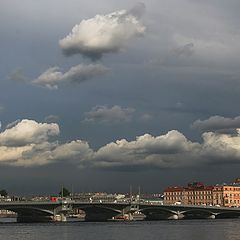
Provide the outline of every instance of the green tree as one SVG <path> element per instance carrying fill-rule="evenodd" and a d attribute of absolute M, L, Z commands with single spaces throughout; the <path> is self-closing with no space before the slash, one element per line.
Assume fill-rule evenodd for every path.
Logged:
<path fill-rule="evenodd" d="M 9 195 L 8 194 L 6 190 L 4 189 L 2 190 L 0 190 L 0 195 L 5 197 Z"/>
<path fill-rule="evenodd" d="M 63 187 L 59 193 L 59 196 L 68 197 L 70 196 L 71 192 L 67 189 Z"/>

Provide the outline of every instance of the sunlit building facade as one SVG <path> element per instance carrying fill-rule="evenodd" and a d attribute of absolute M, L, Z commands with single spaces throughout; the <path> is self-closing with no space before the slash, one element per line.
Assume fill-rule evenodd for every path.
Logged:
<path fill-rule="evenodd" d="M 232 183 L 234 184 L 230 184 L 219 186 L 215 186 L 213 194 L 214 198 L 214 205 L 218 205 L 228 207 L 240 207 L 240 184 L 238 183 Z"/>
<path fill-rule="evenodd" d="M 169 187 L 164 190 L 164 204 L 176 204 L 199 205 L 208 205 L 230 207 L 240 207 L 240 179 L 236 179 L 234 183 L 228 184 L 224 184 L 212 186 L 206 186 L 200 182 L 196 182 L 188 184 L 188 186 L 184 187 Z"/>
<path fill-rule="evenodd" d="M 186 187 L 170 187 L 164 190 L 164 203 L 167 204 L 177 204 L 198 205 L 206 204 L 207 205 L 213 204 L 213 186 L 205 186 L 204 184 L 197 182 L 193 182 L 195 183 L 191 183 Z"/>

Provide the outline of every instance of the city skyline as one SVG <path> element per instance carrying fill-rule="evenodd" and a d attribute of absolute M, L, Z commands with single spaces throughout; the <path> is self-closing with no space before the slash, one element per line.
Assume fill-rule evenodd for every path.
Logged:
<path fill-rule="evenodd" d="M 130 185 L 141 186 L 147 192 L 159 192 L 169 185 L 182 185 L 186 182 L 197 181 L 212 183 L 228 182 L 237 177 L 240 160 L 240 118 L 238 104 L 240 100 L 239 46 L 240 34 L 238 27 L 240 21 L 237 10 L 240 5 L 238 1 L 207 1 L 183 0 L 161 1 L 153 0 L 140 2 L 134 1 L 114 1 L 104 0 L 97 6 L 94 1 L 74 0 L 60 2 L 56 0 L 38 2 L 26 0 L 19 4 L 17 0 L 2 0 L 0 10 L 1 51 L 0 70 L 0 175 L 1 187 L 13 192 L 33 193 L 35 189 L 49 193 L 61 185 L 77 186 L 78 190 L 105 191 L 126 191 Z"/>

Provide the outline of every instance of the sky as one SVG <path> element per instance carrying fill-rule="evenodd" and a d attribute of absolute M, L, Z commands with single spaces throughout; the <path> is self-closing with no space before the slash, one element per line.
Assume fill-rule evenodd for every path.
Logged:
<path fill-rule="evenodd" d="M 231 182 L 239 176 L 240 152 L 240 117 L 239 113 L 240 91 L 240 31 L 239 0 L 207 0 L 148 0 L 140 2 L 131 0 L 101 0 L 98 5 L 94 0 L 21 0 L 1 0 L 0 7 L 0 188 L 6 188 L 11 194 L 54 194 L 59 192 L 61 185 L 79 191 L 128 192 L 131 184 L 136 191 L 140 185 L 143 192 L 160 192 L 167 186 L 184 185 L 192 181 L 199 181 L 209 184 Z"/>

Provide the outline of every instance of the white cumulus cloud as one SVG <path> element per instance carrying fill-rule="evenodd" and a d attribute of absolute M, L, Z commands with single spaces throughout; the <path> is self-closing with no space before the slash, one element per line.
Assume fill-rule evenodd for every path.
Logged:
<path fill-rule="evenodd" d="M 59 135 L 59 126 L 55 123 L 39 123 L 33 120 L 24 119 L 17 123 L 13 126 L 0 132 L 0 160 L 1 164 L 13 166 L 21 166 L 25 167 L 46 165 L 60 161 L 68 162 L 82 168 L 128 169 L 165 168 L 170 168 L 195 167 L 207 165 L 232 164 L 240 164 L 240 129 L 236 129 L 237 134 L 232 135 L 222 133 L 206 132 L 202 134 L 202 143 L 194 142 L 186 138 L 183 134 L 176 130 L 169 131 L 165 134 L 157 136 L 153 136 L 149 134 L 145 134 L 136 138 L 135 140 L 129 141 L 126 139 L 117 140 L 116 142 L 111 142 L 95 150 L 91 148 L 88 142 L 78 139 L 63 143 L 51 140 L 51 137 Z"/>
<path fill-rule="evenodd" d="M 55 136 L 59 134 L 59 128 L 57 124 L 37 123 L 38 122 L 32 120 L 24 119 L 16 124 L 16 125 L 4 130 L 4 131 L 0 133 L 0 146 L 22 146 L 33 143 L 39 143 L 47 140 L 51 136 Z"/>
<path fill-rule="evenodd" d="M 119 140 L 115 142 L 110 143 L 104 146 L 97 151 L 95 157 L 96 159 L 95 164 L 100 167 L 116 167 L 133 166 L 138 167 L 145 166 L 165 168 L 165 167 L 169 168 L 174 167 L 193 164 L 191 158 L 194 154 L 194 152 L 199 150 L 201 144 L 189 142 L 184 135 L 175 130 L 173 130 L 164 135 L 159 136 L 155 137 L 149 134 L 145 134 L 141 136 L 137 137 L 135 141 L 130 141 L 130 142 L 125 139 Z"/>
<path fill-rule="evenodd" d="M 143 35 L 145 31 L 145 26 L 140 22 L 140 18 L 145 8 L 145 4 L 139 4 L 130 11 L 124 10 L 118 11 L 105 15 L 97 15 L 93 18 L 82 20 L 79 24 L 74 26 L 71 33 L 64 38 L 59 41 L 60 46 L 65 54 L 68 55 L 79 53 L 90 58 L 94 60 L 101 58 L 103 54 L 111 52 L 116 52 L 125 47 L 128 40 L 134 37 Z"/>

